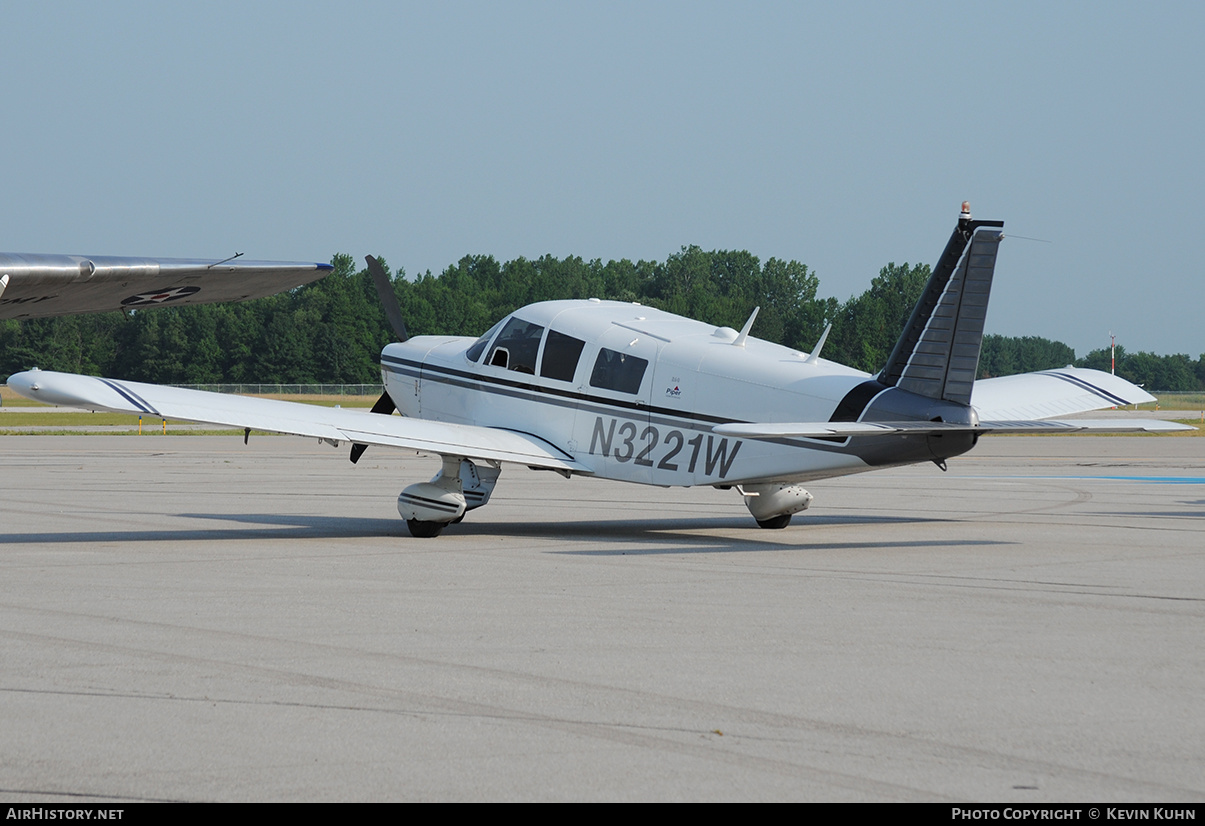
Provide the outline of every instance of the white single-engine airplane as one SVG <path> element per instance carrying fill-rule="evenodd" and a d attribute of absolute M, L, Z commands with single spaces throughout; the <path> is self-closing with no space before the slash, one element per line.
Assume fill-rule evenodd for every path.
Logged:
<path fill-rule="evenodd" d="M 242 301 L 271 295 L 325 277 L 334 268 L 329 264 L 235 260 L 242 254 L 223 260 L 175 259 L 47 254 L 0 253 L 0 319 L 40 317 L 130 309 L 138 310 L 168 303 L 176 305 Z"/>
<path fill-rule="evenodd" d="M 749 336 L 757 310 L 739 332 L 638 305 L 593 299 L 534 303 L 506 317 L 478 339 L 440 336 L 408 337 L 387 276 L 375 258 L 367 259 L 400 342 L 387 345 L 380 356 L 385 393 L 369 413 L 36 370 L 10 376 L 7 384 L 28 398 L 50 403 L 316 437 L 335 446 L 350 441 L 354 463 L 368 445 L 404 448 L 441 456 L 443 466 L 433 479 L 404 488 L 397 501 L 414 537 L 431 537 L 489 500 L 505 463 L 652 485 L 736 488 L 760 527 L 782 528 L 813 499 L 801 482 L 932 460 L 944 470 L 946 459 L 970 451 L 982 434 L 1116 430 L 1179 430 L 1187 427 L 1166 421 L 1062 421 L 1048 417 L 1154 400 L 1130 382 L 1096 371 L 1073 368 L 974 381 L 1002 221 L 973 221 L 967 205 L 886 367 L 874 376 L 819 358 L 823 339 L 810 355 Z"/>

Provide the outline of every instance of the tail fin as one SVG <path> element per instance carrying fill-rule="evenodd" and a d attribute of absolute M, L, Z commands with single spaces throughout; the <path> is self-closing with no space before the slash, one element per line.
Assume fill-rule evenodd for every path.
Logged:
<path fill-rule="evenodd" d="M 884 385 L 897 387 L 926 397 L 969 404 L 977 369 L 990 290 L 1003 221 L 972 221 L 965 201 L 962 215 L 908 322 L 885 367 L 877 378 Z"/>

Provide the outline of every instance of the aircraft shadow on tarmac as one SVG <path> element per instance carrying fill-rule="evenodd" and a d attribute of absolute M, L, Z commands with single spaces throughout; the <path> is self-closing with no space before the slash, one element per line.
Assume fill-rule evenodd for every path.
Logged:
<path fill-rule="evenodd" d="M 755 550 L 900 548 L 950 546 L 978 546 L 1012 544 L 996 540 L 933 540 L 833 541 L 831 533 L 821 542 L 807 530 L 811 527 L 867 526 L 950 522 L 946 519 L 855 515 L 815 517 L 793 529 L 768 532 L 750 528 L 742 517 L 706 517 L 620 521 L 573 521 L 461 523 L 437 544 L 458 536 L 470 538 L 520 537 L 594 543 L 593 548 L 556 550 L 550 552 L 569 555 L 615 555 L 749 552 Z M 398 549 L 430 548 L 426 540 L 415 540 L 406 535 L 405 524 L 395 519 L 360 518 L 313 515 L 183 513 L 178 518 L 236 523 L 242 527 L 27 533 L 0 535 L 0 545 L 36 543 L 164 542 L 325 539 L 381 537 L 402 539 Z M 724 531 L 719 535 L 699 535 L 708 531 Z"/>
<path fill-rule="evenodd" d="M 889 525 L 945 522 L 950 520 L 907 517 L 858 516 L 822 516 L 804 521 L 795 527 L 777 531 L 766 531 L 749 526 L 746 519 L 729 517 L 706 517 L 558 522 L 551 521 L 470 524 L 466 521 L 454 528 L 459 535 L 487 539 L 497 536 L 521 537 L 591 543 L 595 547 L 551 550 L 555 554 L 587 556 L 705 553 L 746 553 L 752 551 L 776 552 L 805 549 L 881 548 L 946 545 L 1007 544 L 995 541 L 964 540 L 910 541 L 886 540 L 881 542 L 835 541 L 830 533 L 822 542 L 808 527 Z"/>
<path fill-rule="evenodd" d="M 1170 518 L 1179 519 L 1183 518 L 1196 519 L 1205 517 L 1205 510 L 1198 510 L 1196 511 L 1138 511 L 1132 512 L 1108 511 L 1107 515 L 1111 517 L 1154 518 Z M 1205 503 L 1184 503 L 1187 504 L 1195 504 L 1200 505 Z"/>
<path fill-rule="evenodd" d="M 329 539 L 345 537 L 398 537 L 406 528 L 395 519 L 371 519 L 308 515 L 304 516 L 245 514 L 178 514 L 171 518 L 206 519 L 274 526 L 265 528 L 231 527 L 100 531 L 11 533 L 0 535 L 0 544 L 54 543 L 236 541 L 275 539 L 287 540 L 308 539 Z"/>

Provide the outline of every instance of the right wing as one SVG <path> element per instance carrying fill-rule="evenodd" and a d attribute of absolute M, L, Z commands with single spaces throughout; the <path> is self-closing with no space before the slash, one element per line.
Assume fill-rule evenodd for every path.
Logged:
<path fill-rule="evenodd" d="M 254 398 L 48 371 L 34 370 L 11 375 L 7 385 L 27 398 L 50 404 L 141 415 L 313 437 L 331 442 L 347 442 L 409 449 L 438 455 L 524 464 L 533 467 L 590 474 L 590 469 L 574 460 L 571 455 L 535 435 L 493 428 L 374 414 L 361 410 L 324 407 L 293 402 Z"/>
<path fill-rule="evenodd" d="M 1139 387 L 1119 377 L 1094 370 L 1067 366 L 1063 368 L 975 381 L 971 402 L 982 420 L 1037 420 L 1102 409 L 1156 401 L 1154 397 Z"/>

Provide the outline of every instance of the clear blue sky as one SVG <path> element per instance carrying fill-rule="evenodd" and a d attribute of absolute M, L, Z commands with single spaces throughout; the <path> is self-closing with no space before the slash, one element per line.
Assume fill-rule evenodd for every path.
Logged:
<path fill-rule="evenodd" d="M 1010 240 L 1001 248 L 988 332 L 1060 338 L 1082 354 L 1107 343 L 1110 329 L 1129 350 L 1205 353 L 1200 247 L 1205 183 L 1205 3 L 1038 3 L 376 2 L 79 2 L 0 5 L 4 179 L 0 249 L 25 252 L 274 258 L 325 261 L 337 252 L 379 254 L 408 273 L 438 272 L 467 253 L 660 260 L 687 244 L 800 260 L 819 275 L 822 293 L 844 299 L 863 290 L 887 262 L 934 263 L 965 198 L 977 217 L 1005 219 Z"/>

